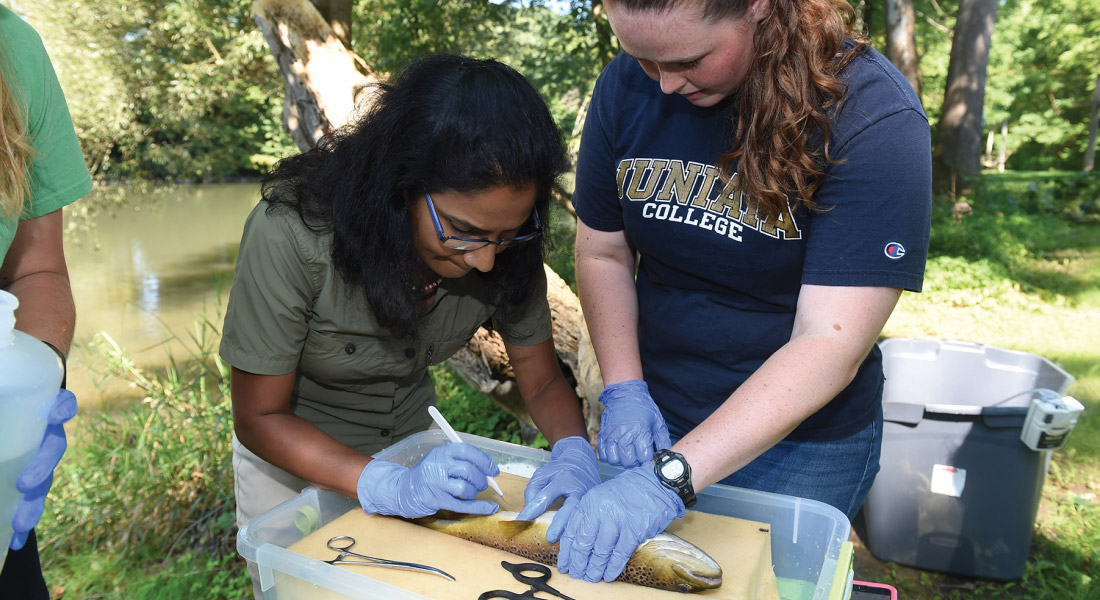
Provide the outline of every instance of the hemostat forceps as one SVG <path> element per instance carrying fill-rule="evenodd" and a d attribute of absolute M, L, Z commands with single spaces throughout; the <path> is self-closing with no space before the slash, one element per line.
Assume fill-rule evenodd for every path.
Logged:
<path fill-rule="evenodd" d="M 456 580 L 453 576 L 437 568 L 422 564 L 390 560 L 363 555 L 350 551 L 357 541 L 351 536 L 342 535 L 330 538 L 327 543 L 328 548 L 339 553 L 336 558 L 324 562 L 331 565 L 344 564 L 385 567 L 436 574 L 452 581 Z M 361 560 L 348 560 L 349 556 Z"/>

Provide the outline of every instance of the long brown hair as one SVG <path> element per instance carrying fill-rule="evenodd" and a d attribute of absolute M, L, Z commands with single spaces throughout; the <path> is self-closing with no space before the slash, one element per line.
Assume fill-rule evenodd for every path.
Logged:
<path fill-rule="evenodd" d="M 13 84 L 12 72 L 4 55 L 0 52 L 0 212 L 12 219 L 17 219 L 23 210 L 25 203 L 29 201 L 29 165 L 34 152 L 26 135 L 22 104 L 18 100 L 19 89 Z"/>
<path fill-rule="evenodd" d="M 856 14 L 846 0 L 767 0 L 771 7 L 757 27 L 754 37 L 754 60 L 734 100 L 737 135 L 732 150 L 719 157 L 717 165 L 725 177 L 730 177 L 736 162 L 741 189 L 759 214 L 775 219 L 789 206 L 792 211 L 802 205 L 814 211 L 820 208 L 813 201 L 813 195 L 822 184 L 827 164 L 835 162 L 829 155 L 830 117 L 847 92 L 839 74 L 852 59 L 868 47 L 861 35 L 851 28 Z M 701 7 L 703 18 L 711 21 L 742 18 L 746 13 L 751 0 L 612 0 L 626 10 L 664 11 L 693 1 Z M 845 38 L 857 40 L 855 46 L 842 53 Z"/>

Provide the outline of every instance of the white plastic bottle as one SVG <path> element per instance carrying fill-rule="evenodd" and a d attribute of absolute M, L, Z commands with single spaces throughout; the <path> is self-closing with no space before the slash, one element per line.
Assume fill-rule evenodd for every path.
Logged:
<path fill-rule="evenodd" d="M 13 294 L 0 290 L 0 544 L 0 566 L 5 561 L 12 533 L 11 521 L 23 495 L 15 488 L 16 480 L 38 448 L 44 435 L 49 411 L 59 391 L 64 371 L 62 362 L 53 350 L 40 341 L 14 328 L 15 320 L 14 312 L 20 302 Z"/>

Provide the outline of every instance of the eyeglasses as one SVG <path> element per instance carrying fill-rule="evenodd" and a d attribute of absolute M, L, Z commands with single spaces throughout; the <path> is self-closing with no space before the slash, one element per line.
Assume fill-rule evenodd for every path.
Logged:
<path fill-rule="evenodd" d="M 534 221 L 535 231 L 524 235 L 496 240 L 492 240 L 485 238 L 469 238 L 457 236 L 449 236 L 444 234 L 443 229 L 432 200 L 428 192 L 423 193 L 438 237 L 444 247 L 466 251 L 479 249 L 489 244 L 495 244 L 502 247 L 506 247 L 526 242 L 537 238 L 541 233 L 541 222 L 536 209 L 532 209 L 532 216 Z"/>

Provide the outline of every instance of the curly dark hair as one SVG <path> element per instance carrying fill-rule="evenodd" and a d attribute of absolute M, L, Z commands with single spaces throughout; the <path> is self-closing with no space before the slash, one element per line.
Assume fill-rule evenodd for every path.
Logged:
<path fill-rule="evenodd" d="M 770 0 L 770 10 L 756 28 L 754 39 L 754 59 L 733 103 L 737 135 L 733 148 L 718 159 L 717 166 L 729 178 L 736 163 L 742 191 L 760 214 L 776 219 L 788 205 L 794 211 L 801 205 L 811 210 L 820 210 L 812 198 L 823 182 L 827 165 L 835 162 L 829 155 L 829 140 L 832 129 L 830 117 L 846 96 L 846 88 L 839 75 L 855 56 L 866 51 L 868 46 L 862 34 L 853 30 L 855 12 L 846 0 Z M 703 18 L 712 21 L 741 18 L 747 12 L 751 0 L 613 0 L 616 5 L 631 11 L 665 11 L 692 1 L 701 7 Z M 855 44 L 845 49 L 845 39 L 856 40 Z"/>
<path fill-rule="evenodd" d="M 362 286 L 378 322 L 400 337 L 415 336 L 417 329 L 417 306 L 422 293 L 410 287 L 410 277 L 422 269 L 413 243 L 410 204 L 424 193 L 448 190 L 469 193 L 506 185 L 519 189 L 533 184 L 536 189 L 536 211 L 546 224 L 552 185 L 566 164 L 561 135 L 541 96 L 522 75 L 500 62 L 453 55 L 433 55 L 414 60 L 388 83 L 377 85 L 367 110 L 358 120 L 325 137 L 315 149 L 281 160 L 263 180 L 262 193 L 270 208 L 286 204 L 296 209 L 303 222 L 314 231 L 332 231 L 334 264 L 348 283 Z M 498 255 L 493 270 L 480 275 L 503 311 L 525 299 L 541 273 L 547 236 L 538 241 L 515 246 Z"/>

